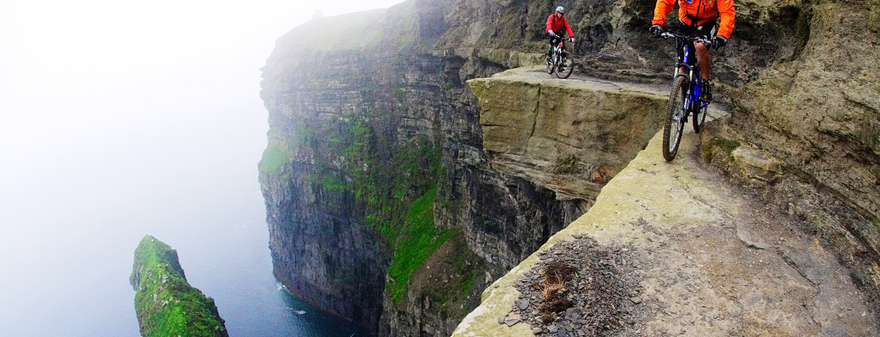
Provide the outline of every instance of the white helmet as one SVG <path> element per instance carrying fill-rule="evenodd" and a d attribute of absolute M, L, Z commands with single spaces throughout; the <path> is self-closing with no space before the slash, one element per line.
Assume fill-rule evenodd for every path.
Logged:
<path fill-rule="evenodd" d="M 562 6 L 559 6 L 556 8 L 556 12 L 559 13 L 560 13 L 564 14 L 565 12 L 564 8 Z"/>

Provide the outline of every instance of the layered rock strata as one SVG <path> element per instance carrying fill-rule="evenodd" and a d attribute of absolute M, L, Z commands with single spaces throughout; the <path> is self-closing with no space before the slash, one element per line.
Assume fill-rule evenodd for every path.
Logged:
<path fill-rule="evenodd" d="M 189 286 L 175 250 L 151 236 L 147 235 L 141 241 L 135 251 L 130 283 L 135 291 L 135 307 L 138 319 L 140 334 L 144 336 L 229 336 L 224 323 L 212 298 L 206 296 L 196 288 Z"/>
<path fill-rule="evenodd" d="M 543 24 L 556 5 L 566 6 L 577 41 L 571 48 L 579 64 L 577 71 L 601 78 L 666 83 L 675 51 L 671 42 L 651 39 L 646 32 L 655 0 L 482 2 L 470 0 L 410 1 L 388 9 L 318 20 L 302 25 L 281 38 L 263 70 L 262 97 L 269 112 L 269 145 L 260 164 L 260 179 L 266 203 L 275 276 L 299 297 L 381 335 L 449 335 L 461 317 L 478 302 L 478 293 L 504 270 L 514 267 L 553 234 L 586 210 L 602 184 L 613 178 L 659 126 L 655 115 L 629 112 L 639 108 L 618 93 L 582 94 L 524 81 L 522 95 L 489 90 L 475 95 L 464 82 L 515 67 L 541 64 L 544 47 Z M 774 196 L 806 230 L 823 232 L 822 241 L 845 265 L 855 267 L 854 280 L 870 288 L 875 286 L 877 216 L 873 204 L 876 179 L 876 109 L 871 98 L 877 94 L 869 61 L 875 58 L 878 6 L 856 1 L 737 0 L 737 27 L 726 49 L 712 53 L 717 100 L 734 103 L 733 129 L 744 133 L 715 133 L 708 141 L 706 158 L 736 176 L 768 186 L 767 195 Z M 725 158 L 748 164 L 747 169 L 737 169 Z M 836 40 L 857 48 L 831 48 Z M 524 98 L 545 96 L 541 104 Z M 561 103 L 587 99 L 595 103 Z M 754 141 L 754 148 L 737 147 Z M 823 109 L 835 110 L 822 118 Z"/>
<path fill-rule="evenodd" d="M 626 165 L 657 131 L 661 124 L 666 103 L 666 97 L 644 87 L 620 83 L 615 83 L 577 76 L 568 82 L 548 78 L 541 68 L 516 68 L 485 78 L 469 80 L 468 84 L 479 99 L 484 151 L 491 154 L 491 166 L 502 173 L 520 177 L 555 192 L 559 199 L 594 200 L 602 186 Z"/>

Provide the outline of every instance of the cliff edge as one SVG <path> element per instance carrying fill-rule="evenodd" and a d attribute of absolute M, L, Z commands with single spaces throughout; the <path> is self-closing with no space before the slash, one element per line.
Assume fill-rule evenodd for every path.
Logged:
<path fill-rule="evenodd" d="M 462 321 L 452 336 L 653 336 L 685 334 L 699 336 L 763 335 L 782 336 L 867 336 L 878 335 L 878 316 L 871 300 L 872 294 L 853 282 L 848 271 L 833 253 L 780 209 L 763 201 L 761 196 L 724 177 L 702 161 L 700 135 L 688 132 L 684 135 L 677 159 L 668 163 L 661 157 L 661 132 L 656 135 L 644 150 L 603 189 L 590 211 L 548 240 L 540 249 L 485 290 L 482 304 Z M 566 267 L 575 268 L 564 280 L 549 281 L 548 273 L 564 273 Z M 757 153 L 742 153 L 737 156 L 759 162 Z M 561 298 L 570 302 L 563 306 L 552 300 Z"/>
<path fill-rule="evenodd" d="M 176 250 L 148 235 L 143 238 L 135 251 L 134 260 L 130 283 L 135 291 L 135 307 L 139 323 L 139 329 L 142 336 L 153 336 L 160 337 L 171 336 L 228 337 L 228 332 L 213 300 L 197 289 L 190 286 L 179 263 Z"/>

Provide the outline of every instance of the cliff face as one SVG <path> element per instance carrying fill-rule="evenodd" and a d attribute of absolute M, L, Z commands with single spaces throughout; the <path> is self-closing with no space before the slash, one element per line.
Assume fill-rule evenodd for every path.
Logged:
<path fill-rule="evenodd" d="M 479 133 L 475 131 L 477 114 L 458 74 L 465 60 L 432 55 L 424 50 L 442 29 L 442 2 L 409 3 L 394 8 L 310 22 L 282 37 L 264 69 L 263 98 L 270 113 L 269 146 L 262 161 L 260 178 L 266 198 L 271 248 L 277 278 L 294 294 L 333 314 L 361 324 L 368 333 L 387 332 L 397 319 L 395 305 L 423 304 L 432 300 L 411 301 L 408 279 L 431 279 L 430 275 L 412 275 L 433 252 L 454 252 L 464 242 L 461 228 L 453 221 L 444 221 L 434 217 L 434 201 L 453 191 L 445 187 L 473 179 L 474 173 L 443 164 L 457 162 L 445 153 L 461 150 L 478 154 Z M 440 265 L 449 265 L 449 274 L 436 276 L 456 280 L 440 291 L 445 282 L 425 289 L 418 297 L 441 296 L 432 310 L 461 310 L 472 289 L 464 284 L 481 283 L 484 277 L 474 280 L 481 261 L 467 258 L 446 259 L 441 256 L 432 258 Z M 451 328 L 438 313 L 436 322 L 425 323 L 442 332 Z M 445 198 L 446 209 L 466 209 L 461 201 Z M 383 303 L 389 312 L 382 321 Z M 443 176 L 455 176 L 457 181 L 446 180 Z M 400 324 L 422 325 L 419 321 Z"/>
<path fill-rule="evenodd" d="M 444 19 L 452 9 L 454 1 L 410 1 L 393 8 L 309 22 L 280 39 L 264 70 L 262 96 L 270 115 L 269 145 L 261 162 L 260 179 L 267 205 L 271 249 L 277 278 L 295 295 L 339 316 L 362 324 L 366 331 L 381 334 L 417 335 L 421 330 L 433 335 L 449 335 L 461 317 L 478 303 L 479 292 L 504 270 L 512 267 L 542 244 L 548 237 L 585 211 L 592 193 L 559 193 L 559 189 L 529 180 L 529 176 L 495 170 L 483 147 L 477 100 L 463 81 L 504 70 L 510 59 L 536 59 L 513 50 L 491 49 L 437 49 L 448 24 Z M 596 192 L 602 184 L 591 182 L 590 190 Z M 335 30 L 354 34 L 334 34 Z"/>
<path fill-rule="evenodd" d="M 847 266 L 851 267 L 855 282 L 873 290 L 875 302 L 880 285 L 878 274 L 880 259 L 880 92 L 880 79 L 875 63 L 880 54 L 880 12 L 877 1 L 811 1 L 797 5 L 804 17 L 799 23 L 802 39 L 798 40 L 800 52 L 797 58 L 780 61 L 761 73 L 757 80 L 730 92 L 735 109 L 732 117 L 704 136 L 708 159 L 744 183 L 765 193 L 768 200 L 800 222 L 802 227 L 816 234 L 828 246 L 833 248 Z M 717 150 L 718 139 L 736 139 L 744 144 L 742 151 L 729 153 Z M 750 151 L 759 155 L 741 155 Z"/>
<path fill-rule="evenodd" d="M 360 323 L 368 332 L 384 335 L 449 335 L 463 316 L 479 302 L 479 294 L 491 281 L 536 250 L 549 237 L 586 211 L 605 182 L 621 170 L 661 125 L 662 97 L 594 80 L 593 95 L 528 79 L 505 87 L 480 79 L 509 68 L 542 63 L 544 21 L 557 5 L 565 6 L 578 42 L 572 47 L 580 65 L 577 72 L 607 79 L 666 84 L 674 57 L 673 42 L 651 39 L 646 32 L 655 0 L 541 1 L 412 0 L 388 9 L 320 19 L 299 27 L 280 38 L 264 69 L 261 95 L 269 113 L 269 145 L 260 164 L 260 180 L 266 203 L 275 276 L 295 295 L 331 313 Z M 876 229 L 877 133 L 876 74 L 860 55 L 876 55 L 877 7 L 853 1 L 736 0 L 737 24 L 731 43 L 712 57 L 719 101 L 731 103 L 736 110 L 728 123 L 716 123 L 707 139 L 707 159 L 735 175 L 739 170 L 710 145 L 755 142 L 756 149 L 773 149 L 769 177 L 771 187 L 787 180 L 780 206 L 807 194 L 815 197 L 791 203 L 792 216 L 805 218 L 804 228 L 815 227 L 815 218 L 835 225 L 825 226 L 829 245 L 841 244 L 843 256 L 860 261 L 859 281 L 870 285 Z M 824 213 L 810 213 L 804 200 L 823 200 Z M 848 41 L 859 49 L 831 49 L 835 41 Z M 801 94 L 797 104 L 777 104 L 790 101 L 792 92 Z M 838 64 L 832 56 L 854 61 L 852 66 Z M 822 120 L 823 110 L 839 111 Z M 797 114 L 814 110 L 809 119 Z M 834 70 L 831 75 L 821 70 L 824 65 Z M 869 40 L 855 40 L 858 31 Z M 857 84 L 840 84 L 855 77 Z M 841 24 L 850 31 L 834 31 Z"/>
<path fill-rule="evenodd" d="M 135 304 L 141 336 L 228 336 L 224 323 L 213 300 L 188 284 L 182 268 L 179 263 L 176 250 L 148 235 L 141 240 L 134 254 L 134 262 L 130 282 L 136 293 Z"/>

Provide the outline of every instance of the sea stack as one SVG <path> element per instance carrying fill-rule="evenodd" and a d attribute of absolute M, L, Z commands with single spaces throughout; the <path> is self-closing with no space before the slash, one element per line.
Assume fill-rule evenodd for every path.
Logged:
<path fill-rule="evenodd" d="M 212 298 L 206 296 L 187 282 L 184 272 L 179 262 L 176 250 L 148 234 L 143 238 L 135 251 L 133 269 L 130 278 L 130 283 L 136 292 L 135 307 L 139 323 L 139 329 L 142 336 L 229 336 L 224 323 Z"/>

